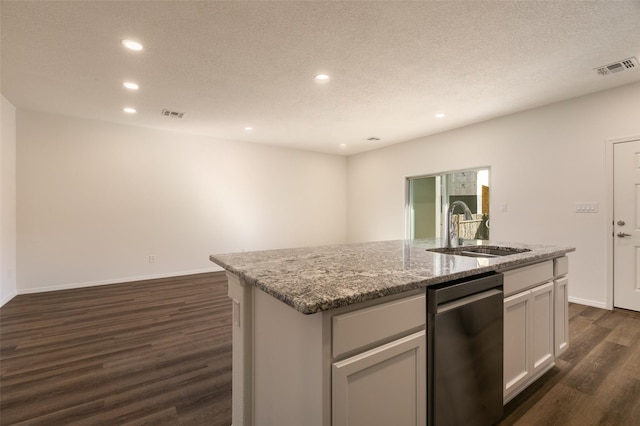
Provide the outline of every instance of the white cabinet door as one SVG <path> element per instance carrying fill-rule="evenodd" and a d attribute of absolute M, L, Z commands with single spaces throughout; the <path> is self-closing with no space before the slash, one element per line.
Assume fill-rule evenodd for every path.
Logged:
<path fill-rule="evenodd" d="M 559 356 L 562 353 L 568 348 L 569 336 L 569 324 L 568 301 L 568 277 L 566 276 L 556 280 L 554 284 L 555 298 L 555 357 Z"/>
<path fill-rule="evenodd" d="M 554 312 L 555 308 L 554 291 L 554 282 L 549 282 L 504 299 L 504 403 L 508 401 L 528 385 L 554 362 Z"/>
<path fill-rule="evenodd" d="M 426 336 L 425 331 L 421 331 L 338 362 L 332 365 L 332 392 L 333 426 L 374 426 L 379 425 L 414 426 L 426 424 Z"/>
<path fill-rule="evenodd" d="M 531 318 L 532 342 L 531 346 L 532 354 L 532 373 L 534 374 L 552 364 L 554 360 L 554 312 L 555 308 L 554 297 L 554 282 L 549 282 L 531 290 L 532 301 Z"/>
<path fill-rule="evenodd" d="M 529 377 L 531 373 L 530 349 L 531 341 L 530 334 L 531 300 L 531 291 L 525 291 L 509 297 L 504 300 L 504 394 L 505 402 L 509 399 L 510 395 L 524 383 Z"/>

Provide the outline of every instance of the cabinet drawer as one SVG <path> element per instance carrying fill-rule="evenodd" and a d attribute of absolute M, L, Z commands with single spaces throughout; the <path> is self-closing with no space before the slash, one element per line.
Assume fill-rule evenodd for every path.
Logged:
<path fill-rule="evenodd" d="M 558 277 L 569 274 L 568 273 L 568 257 L 564 256 L 554 259 L 554 277 Z"/>
<path fill-rule="evenodd" d="M 423 294 L 406 298 L 335 316 L 332 320 L 333 336 L 333 346 L 332 353 L 334 358 L 353 350 L 373 344 L 410 331 L 414 331 L 418 328 L 424 328 L 426 323 L 426 296 Z"/>
<path fill-rule="evenodd" d="M 509 296 L 532 287 L 538 284 L 551 280 L 554 276 L 553 260 L 546 261 L 504 272 L 504 293 L 505 297 Z"/>

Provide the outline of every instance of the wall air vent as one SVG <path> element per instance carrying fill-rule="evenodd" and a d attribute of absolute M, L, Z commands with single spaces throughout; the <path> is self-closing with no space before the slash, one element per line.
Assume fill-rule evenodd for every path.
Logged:
<path fill-rule="evenodd" d="M 173 118 L 181 118 L 185 115 L 183 114 L 185 113 L 172 111 L 165 109 L 163 109 L 161 113 L 161 115 Z"/>
<path fill-rule="evenodd" d="M 638 62 L 635 57 L 631 57 L 620 61 L 603 66 L 595 68 L 597 74 L 603 76 L 624 71 L 631 69 L 638 68 Z"/>

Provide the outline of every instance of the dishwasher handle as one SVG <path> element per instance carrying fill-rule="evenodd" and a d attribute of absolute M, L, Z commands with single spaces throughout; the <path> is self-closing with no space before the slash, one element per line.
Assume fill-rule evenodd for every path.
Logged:
<path fill-rule="evenodd" d="M 475 294 L 492 289 L 497 289 L 502 290 L 503 284 L 503 274 L 499 273 L 490 273 L 485 275 L 470 277 L 436 285 L 432 287 L 427 287 L 427 306 L 429 314 L 434 314 L 438 311 L 438 306 Z"/>
<path fill-rule="evenodd" d="M 456 309 L 464 305 L 472 303 L 481 300 L 494 296 L 498 295 L 502 296 L 503 292 L 497 289 L 493 289 L 481 293 L 477 293 L 469 296 L 446 303 L 437 306 L 435 314 L 439 314 L 444 313 L 450 310 Z"/>

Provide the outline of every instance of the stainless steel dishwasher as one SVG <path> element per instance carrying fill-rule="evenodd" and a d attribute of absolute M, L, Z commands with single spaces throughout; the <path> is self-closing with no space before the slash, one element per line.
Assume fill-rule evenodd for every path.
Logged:
<path fill-rule="evenodd" d="M 503 415 L 503 274 L 491 273 L 441 284 L 427 289 L 427 384 L 427 407 L 428 426 L 485 426 L 495 424 Z"/>

